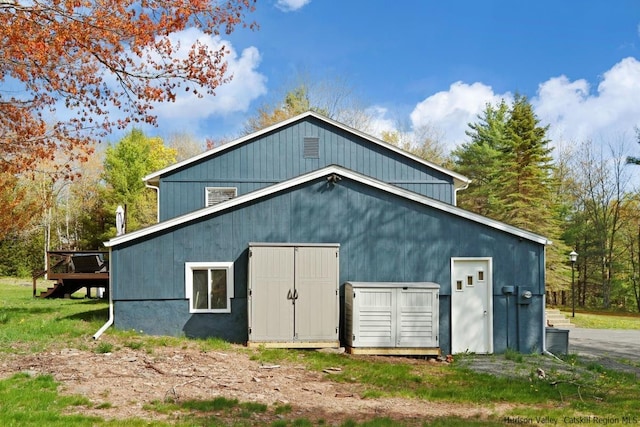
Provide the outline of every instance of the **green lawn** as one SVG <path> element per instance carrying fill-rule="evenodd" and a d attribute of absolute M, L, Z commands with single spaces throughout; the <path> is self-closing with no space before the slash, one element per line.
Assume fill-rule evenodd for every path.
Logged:
<path fill-rule="evenodd" d="M 252 359 L 268 363 L 304 365 L 308 369 L 321 372 L 328 367 L 340 367 L 339 372 L 325 376 L 335 382 L 352 383 L 360 386 L 363 398 L 400 397 L 423 401 L 470 405 L 492 409 L 496 403 L 507 403 L 514 409 L 488 417 L 467 419 L 451 417 L 431 419 L 427 425 L 503 425 L 517 419 L 553 418 L 562 420 L 566 416 L 622 417 L 626 414 L 637 416 L 637 398 L 640 394 L 640 385 L 633 375 L 609 371 L 594 363 L 584 364 L 575 356 L 569 356 L 561 369 L 549 369 L 544 380 L 537 377 L 536 368 L 550 359 L 540 355 L 507 354 L 486 356 L 487 360 L 500 365 L 513 364 L 522 375 L 518 377 L 495 376 L 470 370 L 463 354 L 451 365 L 408 359 L 405 364 L 397 358 L 372 358 L 319 352 L 275 349 L 250 349 L 230 345 L 219 340 L 207 340 L 196 343 L 204 348 L 247 353 Z M 158 346 L 180 349 L 195 342 L 184 338 L 152 337 L 110 329 L 104 334 L 110 339 L 95 343 L 91 337 L 107 319 L 108 304 L 103 301 L 83 299 L 47 300 L 33 299 L 30 281 L 0 278 L 0 360 L 13 354 L 29 354 L 63 348 L 75 348 L 101 352 L 116 352 L 125 347 L 150 352 Z M 136 419 L 115 422 L 82 415 L 93 404 L 82 396 L 67 396 L 59 393 L 59 386 L 51 376 L 34 376 L 27 372 L 17 372 L 12 376 L 0 379 L 0 426 L 40 426 L 147 425 L 148 421 Z M 273 414 L 278 420 L 266 425 L 279 426 L 326 425 L 330 420 L 293 419 L 291 405 L 269 406 L 223 398 L 210 400 L 179 402 L 147 402 L 147 409 L 162 414 L 170 414 L 170 425 L 251 425 L 252 414 Z M 600 314 L 581 314 L 576 318 L 582 320 L 593 317 L 589 327 L 615 327 L 609 325 L 629 325 L 637 329 L 638 317 L 622 318 Z M 342 426 L 420 426 L 428 423 L 413 419 L 401 423 L 382 417 L 369 422 L 358 420 L 346 421 Z M 224 418 L 216 418 L 212 412 L 226 414 Z M 225 423 L 230 417 L 238 420 L 231 424 Z"/>
<path fill-rule="evenodd" d="M 108 303 L 100 300 L 79 298 L 69 299 L 41 299 L 32 297 L 32 283 L 28 280 L 20 280 L 3 277 L 0 281 L 0 326 L 0 352 L 38 352 L 54 346 L 62 345 L 67 346 L 72 345 L 78 348 L 86 348 L 87 340 L 106 322 L 108 315 Z"/>
<path fill-rule="evenodd" d="M 578 327 L 600 329 L 640 329 L 640 314 L 620 313 L 607 313 L 587 312 L 577 311 L 573 318 L 571 311 L 562 311 L 566 316 L 570 318 L 572 323 Z"/>

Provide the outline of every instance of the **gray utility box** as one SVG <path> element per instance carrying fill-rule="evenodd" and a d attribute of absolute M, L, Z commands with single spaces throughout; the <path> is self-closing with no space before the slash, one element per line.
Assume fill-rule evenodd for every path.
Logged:
<path fill-rule="evenodd" d="M 339 244 L 330 244 L 250 243 L 249 248 L 248 293 L 248 345 L 263 345 L 267 347 L 315 348 L 339 346 L 338 332 L 339 324 Z"/>
<path fill-rule="evenodd" d="M 568 354 L 569 348 L 569 329 L 549 328 L 548 326 L 545 330 L 545 337 L 546 349 L 553 354 Z"/>
<path fill-rule="evenodd" d="M 351 350 L 370 348 L 379 351 L 369 351 L 368 354 L 438 354 L 439 342 L 439 285 L 431 282 L 346 282 L 345 287 L 344 320 L 344 341 Z M 430 349 L 425 353 L 411 349 Z"/>

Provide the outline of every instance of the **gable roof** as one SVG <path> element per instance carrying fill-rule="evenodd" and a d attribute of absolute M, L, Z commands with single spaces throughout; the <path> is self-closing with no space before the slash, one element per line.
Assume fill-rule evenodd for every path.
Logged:
<path fill-rule="evenodd" d="M 375 179 L 336 165 L 331 165 L 270 186 L 259 189 L 209 207 L 205 208 L 129 233 L 113 238 L 103 244 L 107 247 L 112 247 L 144 237 L 220 212 L 291 188 L 314 180 L 332 175 L 337 175 L 401 197 L 469 220 L 537 243 L 547 245 L 552 243 L 544 237 L 492 219 L 487 218 L 451 205 Z"/>
<path fill-rule="evenodd" d="M 471 181 L 469 178 L 438 165 L 423 159 L 386 142 L 336 121 L 313 111 L 309 111 L 245 136 L 185 160 L 172 165 L 143 177 L 143 181 L 153 185 L 157 185 L 161 176 L 205 158 L 210 157 L 273 131 L 309 117 L 315 118 L 335 127 L 399 154 L 412 160 L 425 165 L 444 174 L 452 177 L 455 189 L 464 189 Z"/>

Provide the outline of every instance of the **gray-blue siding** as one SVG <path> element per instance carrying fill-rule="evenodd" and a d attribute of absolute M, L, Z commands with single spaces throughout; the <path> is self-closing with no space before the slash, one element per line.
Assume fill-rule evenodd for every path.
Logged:
<path fill-rule="evenodd" d="M 313 118 L 301 121 L 232 148 L 219 154 L 170 173 L 160 178 L 160 217 L 161 221 L 203 208 L 205 200 L 205 187 L 236 187 L 239 195 L 280 182 L 329 165 L 336 164 L 363 174 L 447 203 L 452 204 L 454 195 L 453 182 L 451 177 L 418 162 Z M 308 136 L 319 137 L 319 159 L 303 158 L 303 139 Z"/>
<path fill-rule="evenodd" d="M 542 349 L 542 314 L 544 290 L 544 246 L 463 218 L 419 204 L 348 179 L 333 185 L 320 179 L 275 195 L 132 242 L 113 247 L 111 257 L 116 328 L 141 330 L 153 334 L 200 336 L 219 336 L 239 343 L 247 340 L 247 250 L 249 242 L 340 243 L 340 284 L 349 281 L 404 281 L 435 282 L 441 284 L 440 331 L 441 348 L 446 352 L 450 351 L 450 299 L 451 291 L 450 258 L 455 257 L 493 257 L 494 319 L 494 350 L 499 353 L 508 347 L 526 352 Z M 231 314 L 199 315 L 189 314 L 184 289 L 184 263 L 188 261 L 234 261 L 235 295 Z M 514 295 L 509 298 L 502 294 L 502 286 L 529 286 L 534 294 L 532 303 L 527 306 L 516 304 Z"/>

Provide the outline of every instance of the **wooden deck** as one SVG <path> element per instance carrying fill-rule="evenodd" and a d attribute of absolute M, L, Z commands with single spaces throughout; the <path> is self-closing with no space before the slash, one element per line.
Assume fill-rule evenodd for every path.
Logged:
<path fill-rule="evenodd" d="M 47 251 L 47 266 L 45 270 L 33 275 L 33 296 L 43 298 L 61 298 L 68 297 L 82 288 L 86 288 L 87 297 L 91 297 L 91 289 L 103 288 L 108 291 L 109 277 L 108 252 L 104 251 Z M 44 276 L 48 280 L 55 281 L 46 291 L 42 291 L 40 295 L 36 295 L 36 280 Z"/>

